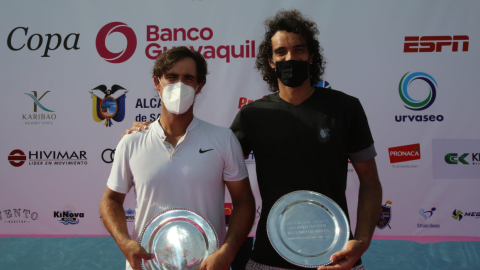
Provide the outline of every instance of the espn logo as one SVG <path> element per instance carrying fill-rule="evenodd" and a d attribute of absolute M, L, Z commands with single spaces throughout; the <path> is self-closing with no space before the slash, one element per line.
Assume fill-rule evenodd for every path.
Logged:
<path fill-rule="evenodd" d="M 458 35 L 456 36 L 421 36 L 423 37 L 415 36 L 406 36 L 404 46 L 404 53 L 429 52 L 442 52 L 442 47 L 452 46 L 452 52 L 457 52 L 459 49 L 459 43 L 465 53 L 469 48 L 469 36 L 465 35 Z"/>
<path fill-rule="evenodd" d="M 394 147 L 388 149 L 389 153 L 390 161 L 392 163 L 404 162 L 406 161 L 417 160 L 421 158 L 420 145 L 421 144 L 412 144 L 410 145 L 409 145 Z"/>

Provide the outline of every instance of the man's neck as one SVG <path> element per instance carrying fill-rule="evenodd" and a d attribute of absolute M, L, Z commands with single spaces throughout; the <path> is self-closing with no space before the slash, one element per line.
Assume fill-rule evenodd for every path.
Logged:
<path fill-rule="evenodd" d="M 184 136 L 189 125 L 193 119 L 194 115 L 193 114 L 193 105 L 189 110 L 183 114 L 177 115 L 171 113 L 162 105 L 162 114 L 159 120 L 159 122 L 163 129 L 169 143 L 176 147 L 177 142 Z"/>
<path fill-rule="evenodd" d="M 315 89 L 311 86 L 310 85 L 310 81 L 308 78 L 302 85 L 294 88 L 288 87 L 283 84 L 280 80 L 278 80 L 279 90 L 279 94 L 280 98 L 289 103 L 296 105 L 300 104 L 310 97 L 313 93 Z"/>

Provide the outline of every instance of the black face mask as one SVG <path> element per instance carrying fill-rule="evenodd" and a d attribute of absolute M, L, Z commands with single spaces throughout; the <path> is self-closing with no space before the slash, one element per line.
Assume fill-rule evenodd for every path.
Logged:
<path fill-rule="evenodd" d="M 297 87 L 303 84 L 308 77 L 308 68 L 309 62 L 307 61 L 287 60 L 289 61 L 282 61 L 274 62 L 276 66 L 275 72 L 277 77 L 285 86 L 292 87 Z"/>

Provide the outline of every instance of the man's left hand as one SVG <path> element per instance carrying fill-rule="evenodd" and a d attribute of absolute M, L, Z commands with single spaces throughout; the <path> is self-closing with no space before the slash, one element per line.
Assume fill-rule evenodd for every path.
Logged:
<path fill-rule="evenodd" d="M 230 269 L 230 267 L 232 260 L 229 259 L 229 257 L 219 250 L 219 251 L 216 252 L 208 256 L 203 262 L 199 269 L 200 270 L 226 270 Z"/>
<path fill-rule="evenodd" d="M 319 267 L 318 270 L 350 270 L 356 262 L 368 248 L 369 244 L 354 239 L 349 241 L 348 241 L 346 245 L 344 250 L 337 252 L 332 255 L 330 259 L 333 261 L 330 265 Z"/>

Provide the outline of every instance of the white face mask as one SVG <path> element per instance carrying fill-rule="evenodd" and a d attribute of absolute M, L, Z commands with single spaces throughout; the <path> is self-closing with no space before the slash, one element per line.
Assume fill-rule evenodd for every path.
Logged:
<path fill-rule="evenodd" d="M 177 115 L 185 113 L 192 105 L 194 101 L 195 96 L 195 92 L 198 90 L 198 85 L 196 89 L 181 82 L 170 84 L 163 86 L 160 81 L 160 79 L 158 79 L 163 88 L 163 97 L 159 93 L 160 97 L 164 104 L 167 110 L 172 113 Z"/>

